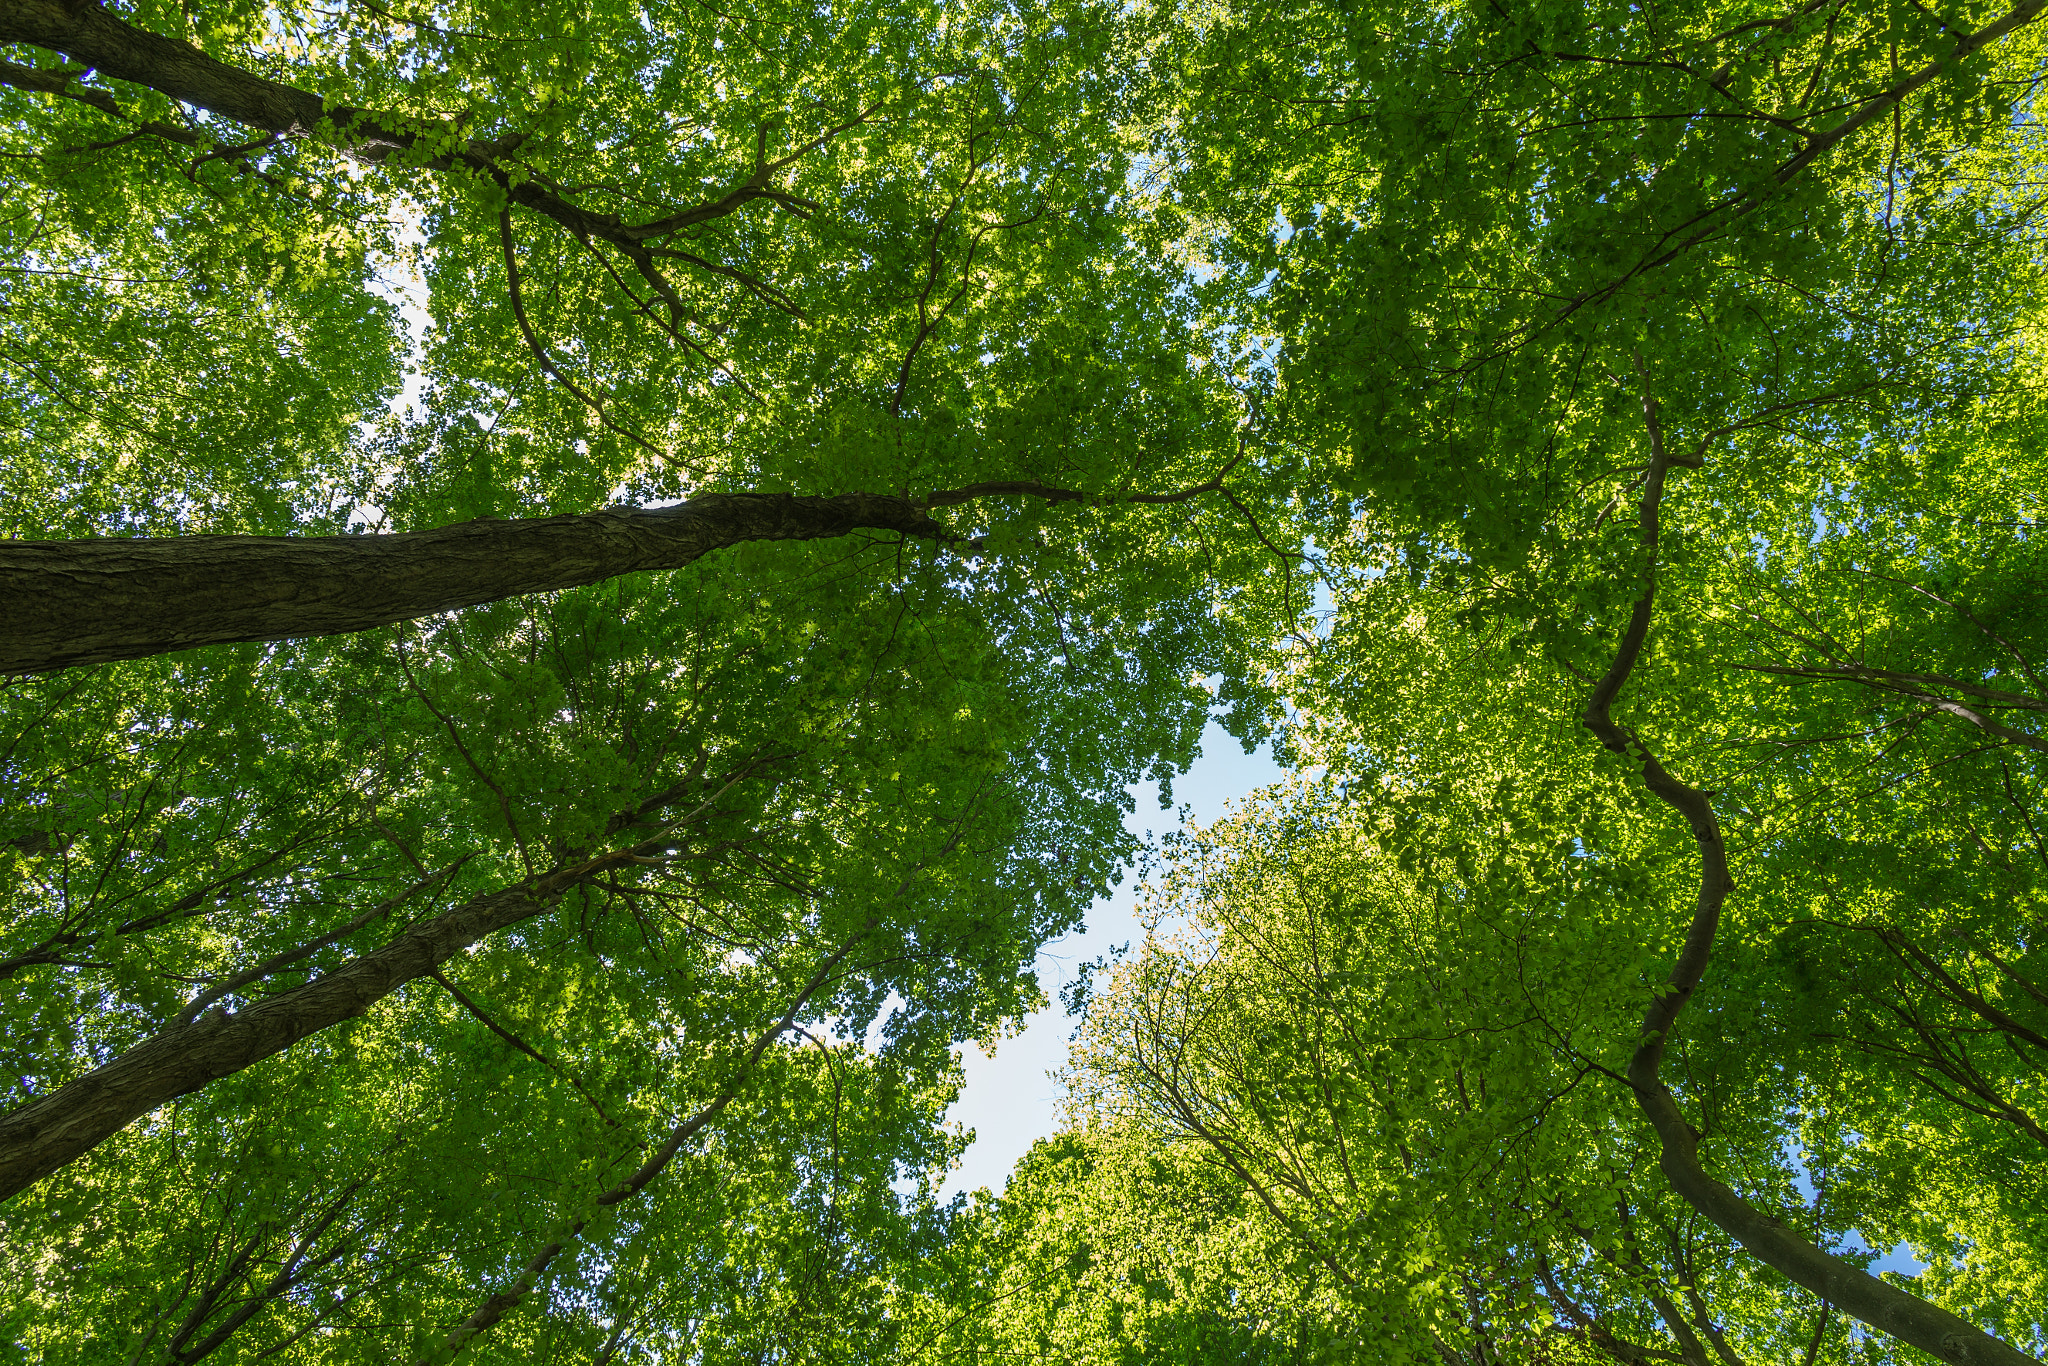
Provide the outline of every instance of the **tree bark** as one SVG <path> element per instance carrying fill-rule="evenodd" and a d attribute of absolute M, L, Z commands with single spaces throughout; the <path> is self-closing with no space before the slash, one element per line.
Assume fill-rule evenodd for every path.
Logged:
<path fill-rule="evenodd" d="M 1654 608 L 1661 494 L 1669 465 L 1655 403 L 1645 396 L 1643 404 L 1652 450 L 1640 510 L 1646 582 L 1614 660 L 1595 687 L 1581 721 L 1606 748 L 1639 764 L 1647 789 L 1687 820 L 1701 860 L 1697 907 L 1667 986 L 1644 1013 L 1642 1040 L 1627 1066 L 1627 1080 L 1660 1142 L 1660 1167 L 1675 1193 L 1765 1264 L 1861 1321 L 1954 1366 L 2042 1366 L 2038 1361 L 1954 1314 L 1887 1283 L 1823 1249 L 1760 1210 L 1706 1171 L 1698 1156 L 1698 1138 L 1660 1075 L 1661 1058 L 1676 1021 L 1709 968 L 1721 910 L 1734 887 L 1721 831 L 1708 794 L 1671 776 L 1635 733 L 1613 720 L 1610 708 L 1630 676 L 1648 636 Z"/>
<path fill-rule="evenodd" d="M 470 944 L 544 912 L 561 889 L 543 883 L 540 889 L 522 886 L 482 895 L 400 934 L 394 940 L 313 981 L 263 1000 L 238 1013 L 213 1012 L 190 1024 L 173 1024 L 76 1080 L 0 1118 L 0 1201 L 64 1166 L 155 1108 L 276 1054 L 311 1035 L 358 1016 L 407 981 L 424 976 Z"/>
<path fill-rule="evenodd" d="M 205 109 L 262 131 L 292 136 L 310 136 L 319 125 L 354 126 L 364 111 L 327 106 L 320 96 L 277 83 L 218 61 L 189 44 L 138 27 L 109 12 L 96 0 L 5 0 L 0 3 L 0 42 L 29 45 L 64 54 L 107 76 L 152 88 L 177 101 Z M 363 134 L 388 153 L 413 144 L 415 136 L 392 128 Z"/>
<path fill-rule="evenodd" d="M 211 644 L 321 636 L 358 631 L 511 596 L 574 587 L 637 571 L 679 568 L 717 549 L 749 541 L 809 540 L 874 529 L 944 541 L 954 537 L 911 498 L 852 493 L 829 497 L 758 494 L 704 494 L 674 507 L 502 521 L 487 519 L 401 534 L 328 537 L 195 536 L 57 541 L 0 541 L 0 674 L 23 674 L 153 655 Z"/>
<path fill-rule="evenodd" d="M 94 0 L 0 0 L 0 44 L 21 44 L 64 55 L 108 77 L 130 82 L 264 133 L 291 139 L 323 137 L 359 161 L 382 163 L 423 148 L 410 163 L 438 171 L 458 165 L 495 179 L 514 202 L 550 218 L 583 238 L 595 237 L 630 250 L 649 237 L 720 217 L 753 200 L 778 196 L 764 176 L 751 177 L 722 197 L 644 225 L 630 225 L 613 216 L 581 207 L 540 180 L 512 178 L 498 163 L 504 147 L 468 138 L 452 122 L 330 104 L 319 95 L 271 80 L 222 62 L 188 43 L 132 25 Z"/>
<path fill-rule="evenodd" d="M 314 1034 L 359 1015 L 408 981 L 429 975 L 460 951 L 500 931 L 546 913 L 568 891 L 615 870 L 660 860 L 676 841 L 673 824 L 650 837 L 508 887 L 479 894 L 456 907 L 409 927 L 381 947 L 353 958 L 326 975 L 261 1000 L 236 1014 L 217 1008 L 188 1023 L 183 1012 L 155 1034 L 60 1089 L 0 1117 L 0 1201 L 58 1169 L 157 1107 L 267 1058 Z M 236 979 L 227 985 L 254 986 L 254 979 Z"/>

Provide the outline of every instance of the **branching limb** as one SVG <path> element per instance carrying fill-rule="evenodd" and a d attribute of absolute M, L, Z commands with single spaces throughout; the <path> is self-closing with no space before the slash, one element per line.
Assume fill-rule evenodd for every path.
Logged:
<path fill-rule="evenodd" d="M 2040 20 L 2048 10 L 2048 0 L 2024 0 L 1999 19 L 1959 39 L 1950 53 L 1904 76 L 1857 106 L 1843 121 L 1824 133 L 1806 136 L 1805 146 L 1770 173 L 1771 189 L 1787 185 L 1867 125 L 1896 113 L 1910 96 L 1991 43 Z M 1707 206 L 1664 234 L 1656 245 L 1623 274 L 1596 289 L 1570 299 L 1538 328 L 1554 326 L 1584 307 L 1613 297 L 1633 280 L 1677 260 L 1693 248 L 1719 235 L 1760 207 L 1766 196 L 1755 191 L 1744 191 Z"/>
<path fill-rule="evenodd" d="M 547 913 L 564 894 L 646 857 L 665 854 L 675 838 L 666 828 L 657 835 L 519 883 L 480 893 L 458 906 L 410 926 L 389 941 L 300 986 L 276 993 L 232 1014 L 216 1008 L 183 1024 L 174 1022 L 62 1087 L 0 1116 L 0 1201 L 72 1162 L 157 1107 L 283 1051 L 307 1037 L 359 1017 L 407 982 L 423 977 L 468 946 Z"/>
<path fill-rule="evenodd" d="M 1543 1285 L 1546 1298 L 1592 1342 L 1609 1354 L 1629 1363 L 1665 1361 L 1682 1363 L 1686 1366 L 1694 1366 L 1692 1359 L 1680 1353 L 1646 1347 L 1619 1337 L 1598 1320 L 1597 1316 L 1570 1296 L 1557 1281 L 1547 1258 L 1539 1255 L 1536 1262 L 1539 1278 Z"/>
<path fill-rule="evenodd" d="M 453 875 L 474 854 L 465 854 L 453 862 L 421 879 L 394 896 L 381 902 L 329 933 L 271 957 L 248 969 L 214 985 L 191 1001 L 169 1022 L 172 1028 L 193 1024 L 206 1010 L 233 993 L 262 980 L 365 927 L 429 888 Z"/>
<path fill-rule="evenodd" d="M 805 218 L 823 205 L 775 186 L 775 177 L 798 160 L 874 117 L 885 105 L 879 101 L 826 128 L 778 160 L 765 157 L 767 126 L 758 130 L 753 170 L 720 197 L 637 224 L 579 203 L 567 189 L 511 160 L 522 135 L 490 141 L 469 137 L 460 120 L 432 120 L 329 103 L 323 97 L 222 62 L 190 44 L 132 24 L 93 0 L 10 0 L 0 8 L 0 45 L 25 45 L 64 55 L 107 77 L 132 83 L 265 134 L 265 142 L 318 140 L 361 163 L 467 173 L 493 183 L 509 202 L 551 219 L 583 242 L 601 241 L 631 258 L 645 259 L 649 242 L 738 212 L 760 200 Z M 118 103 L 104 92 L 69 89 L 70 73 L 43 73 L 7 63 L 0 81 L 78 101 L 122 118 Z M 197 148 L 203 139 L 198 132 L 150 123 L 137 131 Z"/>
<path fill-rule="evenodd" d="M 214 878 L 164 908 L 130 918 L 116 925 L 111 932 L 117 936 L 139 935 L 174 922 L 209 914 L 236 884 L 245 883 L 311 841 L 312 837 L 303 835 L 250 863 Z M 65 963 L 64 951 L 94 938 L 82 927 L 84 916 L 76 915 L 66 920 L 64 929 L 46 936 L 33 948 L 0 960 L 0 982 L 32 966 Z M 334 816 L 332 808 L 316 809 L 309 827 Z"/>
<path fill-rule="evenodd" d="M 84 105 L 134 126 L 135 131 L 120 141 L 139 136 L 150 136 L 195 149 L 201 147 L 202 137 L 191 130 L 153 120 L 137 120 L 124 111 L 114 97 L 106 92 L 73 84 L 88 68 L 29 68 L 0 60 L 0 84 Z M 99 150 L 115 144 L 109 143 L 79 150 Z"/>
<path fill-rule="evenodd" d="M 1732 666 L 1749 671 L 1818 679 L 1835 679 L 1890 685 L 1895 690 L 1919 697 L 1914 688 L 1943 688 L 1961 692 L 1998 705 L 2048 713 L 2048 702 L 2038 698 L 1991 688 L 1979 683 L 1942 676 L 1898 671 L 1851 663 L 1836 662 L 1825 666 L 1805 667 L 1757 665 L 1738 665 Z"/>
<path fill-rule="evenodd" d="M 402 636 L 395 644 L 394 653 L 413 693 L 442 726 L 470 772 L 496 797 L 501 816 L 520 855 L 521 862 L 530 879 L 535 871 L 529 848 L 516 820 L 509 795 L 473 755 L 454 719 L 438 706 L 420 682 L 405 654 Z"/>
<path fill-rule="evenodd" d="M 1832 1306 L 1823 1301 L 1816 1322 L 1814 1333 L 1804 1356 L 1802 1366 L 1815 1366 L 1828 1322 Z"/>
<path fill-rule="evenodd" d="M 438 983 L 471 1015 L 509 1045 L 540 1063 L 551 1072 L 569 1083 L 600 1117 L 608 1127 L 618 1128 L 620 1123 L 608 1113 L 602 1104 L 581 1082 L 576 1076 L 542 1054 L 496 1021 L 437 969 L 428 974 Z"/>
<path fill-rule="evenodd" d="M 276 145 L 282 139 L 272 134 L 241 145 L 217 146 L 194 130 L 156 120 L 134 118 L 109 93 L 72 83 L 90 68 L 29 68 L 0 60 L 0 85 L 31 91 L 86 106 L 131 125 L 131 131 L 115 138 L 63 148 L 64 152 L 75 155 L 105 151 L 148 137 L 179 145 L 202 153 L 183 168 L 188 179 L 193 177 L 198 167 L 215 160 L 231 162 L 241 172 L 254 174 L 274 185 L 279 183 L 249 160 L 252 155 Z"/>
<path fill-rule="evenodd" d="M 875 916 L 825 960 L 791 1003 L 781 1019 L 761 1031 L 727 1084 L 709 1103 L 675 1126 L 662 1146 L 628 1177 L 596 1198 L 599 1207 L 617 1204 L 639 1195 L 673 1160 L 683 1148 L 735 1099 L 770 1044 L 793 1026 L 795 1018 L 843 959 L 880 921 Z M 541 1247 L 510 1286 L 487 1297 L 469 1317 L 449 1334 L 442 1347 L 447 1354 L 458 1354 L 525 1300 L 545 1273 L 586 1227 L 579 1219 L 561 1237 Z"/>
<path fill-rule="evenodd" d="M 187 1346 L 187 1339 L 203 1324 L 206 1314 L 195 1311 L 168 1346 L 168 1357 L 177 1366 L 190 1366 L 216 1351 L 241 1327 L 311 1275 L 344 1256 L 349 1248 L 345 1238 L 309 1264 L 304 1259 L 329 1227 L 345 1211 L 365 1182 L 358 1180 L 343 1189 L 302 1236 L 294 1244 L 276 1273 L 262 1289 L 248 1296 L 209 1333 Z M 203 1303 L 209 1311 L 219 1289 L 228 1281 L 223 1277 Z"/>
<path fill-rule="evenodd" d="M 1871 577 L 1896 584 L 1952 610 L 1969 622 L 1988 638 L 2005 650 L 2015 661 L 2038 695 L 2048 698 L 2048 684 L 2035 669 L 2026 652 L 2018 648 L 1961 603 L 1941 596 L 1920 585 L 1873 572 Z"/>
<path fill-rule="evenodd" d="M 616 422 L 606 413 L 603 404 L 579 387 L 559 369 L 531 325 L 523 301 L 508 209 L 500 212 L 498 220 L 510 302 L 518 328 L 542 369 L 595 415 L 601 425 L 664 460 L 668 459 L 667 455 L 635 431 Z"/>
<path fill-rule="evenodd" d="M 880 907 L 821 961 L 780 1018 L 759 1032 L 725 1085 L 711 1101 L 672 1129 L 666 1141 L 638 1169 L 595 1197 L 592 1203 L 601 1208 L 614 1206 L 639 1196 L 668 1167 L 684 1146 L 716 1118 L 735 1099 L 772 1043 L 793 1029 L 798 1017 L 819 992 L 835 981 L 835 974 L 848 955 L 881 924 L 882 914 Z M 490 1296 L 445 1341 L 441 1350 L 450 1355 L 458 1354 L 523 1301 L 555 1261 L 580 1235 L 586 1224 L 579 1219 L 561 1236 L 539 1250 L 511 1286 Z M 952 854 L 966 834 L 968 820 L 979 799 L 979 789 L 958 816 L 952 833 L 940 848 L 910 869 L 887 902 L 901 900 L 929 864 Z"/>

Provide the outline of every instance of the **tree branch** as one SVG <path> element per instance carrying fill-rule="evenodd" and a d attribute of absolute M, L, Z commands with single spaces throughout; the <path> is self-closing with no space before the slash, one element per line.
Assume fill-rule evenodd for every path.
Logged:
<path fill-rule="evenodd" d="M 559 369 L 533 329 L 524 306 L 512 234 L 510 210 L 501 210 L 498 219 L 510 302 L 518 328 L 544 372 L 556 381 L 594 414 L 606 429 L 624 437 L 662 460 L 673 463 L 670 457 L 635 431 L 616 422 L 607 415 L 602 404 L 574 383 Z"/>
<path fill-rule="evenodd" d="M 377 904 L 330 933 L 273 956 L 244 971 L 215 984 L 183 1008 L 169 1023 L 172 1028 L 190 1026 L 210 1007 L 227 996 L 264 979 L 361 929 L 432 885 L 452 876 L 473 854 L 465 854 L 447 866 L 421 879 L 395 896 Z"/>
<path fill-rule="evenodd" d="M 361 162 L 412 164 L 431 170 L 468 169 L 495 181 L 515 203 L 550 218 L 578 236 L 603 240 L 622 248 L 688 226 L 728 215 L 754 200 L 775 196 L 761 167 L 721 198 L 639 226 L 583 207 L 527 175 L 516 175 L 499 161 L 508 147 L 467 137 L 458 123 L 329 104 L 320 95 L 270 80 L 215 59 L 194 46 L 127 23 L 94 0 L 9 0 L 0 7 L 0 43 L 28 45 L 67 55 L 106 76 L 152 89 L 176 101 L 271 134 L 294 140 L 319 138 Z"/>
<path fill-rule="evenodd" d="M 1934 60 L 1863 102 L 1855 111 L 1826 133 L 1810 136 L 1801 149 L 1768 176 L 1772 189 L 1786 185 L 1864 126 L 1899 109 L 1908 97 L 1993 41 L 2038 21 L 2048 9 L 2048 0 L 2024 0 L 2003 17 L 1975 32 L 1962 37 L 1948 56 Z M 1537 328 L 1553 327 L 1589 304 L 1608 299 L 1634 279 L 1673 262 L 1688 251 L 1724 231 L 1730 223 L 1746 217 L 1764 202 L 1765 196 L 1754 191 L 1745 191 L 1708 206 L 1665 234 L 1651 251 L 1623 274 L 1600 287 L 1566 300 L 1562 308 Z"/>
<path fill-rule="evenodd" d="M 718 1094 L 697 1113 L 676 1124 L 660 1148 L 627 1177 L 594 1198 L 593 1205 L 611 1207 L 640 1195 L 670 1164 L 688 1141 L 696 1136 L 733 1101 L 770 1045 L 793 1027 L 798 1014 L 827 982 L 843 959 L 881 923 L 878 911 L 825 958 L 793 999 L 780 1019 L 760 1031 L 738 1067 Z M 550 1242 L 534 1256 L 511 1286 L 488 1297 L 445 1341 L 443 1351 L 456 1355 L 523 1301 L 551 1264 L 584 1229 L 585 1221 L 577 1220 L 563 1237 Z M 958 830 L 936 857 L 948 855 L 961 838 Z M 908 890 L 918 871 L 914 870 L 897 889 L 896 898 Z"/>
<path fill-rule="evenodd" d="M 2037 751 L 2048 752 L 2048 739 L 2004 725 L 1959 702 L 1917 689 L 1914 684 L 1945 686 L 1979 696 L 1989 695 L 2001 699 L 2000 704 L 2048 711 L 2048 704 L 1953 680 L 1849 665 L 1810 668 L 1738 664 L 1731 667 L 1747 671 L 1828 681 L 1851 681 L 1910 698 L 1936 712 L 1954 716 L 1993 736 Z"/>
<path fill-rule="evenodd" d="M 551 1072 L 569 1083 L 610 1127 L 619 1128 L 619 1122 L 609 1115 L 599 1100 L 571 1073 L 526 1043 L 491 1017 L 437 968 L 427 974 L 447 991 L 467 1012 L 500 1038 L 520 1052 L 540 1063 Z"/>
<path fill-rule="evenodd" d="M 361 1015 L 405 983 L 427 975 L 463 949 L 509 927 L 544 915 L 567 891 L 602 878 L 611 869 L 656 860 L 675 842 L 671 827 L 653 836 L 521 883 L 477 895 L 438 916 L 409 927 L 383 946 L 358 956 L 319 978 L 269 997 L 233 1015 L 217 1007 L 189 1024 L 173 1023 L 55 1091 L 0 1117 L 0 1200 L 4 1200 L 79 1157 L 157 1107 L 283 1051 L 300 1040 Z"/>

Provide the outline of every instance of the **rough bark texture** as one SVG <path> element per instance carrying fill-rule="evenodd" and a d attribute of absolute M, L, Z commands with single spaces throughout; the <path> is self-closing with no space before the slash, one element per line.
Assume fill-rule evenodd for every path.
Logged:
<path fill-rule="evenodd" d="M 1648 790 L 1687 819 L 1702 863 L 1695 915 L 1665 991 L 1649 1006 L 1642 1025 L 1643 1038 L 1626 1072 L 1637 1101 L 1661 1141 L 1660 1167 L 1676 1193 L 1761 1261 L 1844 1312 L 1953 1366 L 2041 1366 L 2036 1360 L 1948 1311 L 1888 1284 L 1818 1246 L 1761 1211 L 1706 1172 L 1698 1156 L 1697 1137 L 1659 1073 L 1666 1040 L 1709 966 L 1720 913 L 1734 886 L 1718 821 L 1707 794 L 1674 778 L 1635 734 L 1612 719 L 1611 705 L 1627 681 L 1647 638 L 1653 615 L 1660 501 L 1668 465 L 1654 403 L 1644 403 L 1653 448 L 1641 508 L 1642 537 L 1648 556 L 1648 579 L 1614 660 L 1595 688 L 1582 720 L 1606 748 L 1639 764 Z"/>
<path fill-rule="evenodd" d="M 271 1056 L 313 1034 L 365 1013 L 375 1002 L 409 980 L 423 976 L 473 942 L 544 912 L 553 896 L 517 886 L 478 897 L 407 930 L 388 943 L 307 984 L 275 995 L 238 1013 L 212 1012 L 191 1024 L 168 1027 L 77 1080 L 0 1118 L 0 1201 L 7 1198 L 87 1152 L 103 1140 L 162 1105 Z"/>
<path fill-rule="evenodd" d="M 633 247 L 646 238 L 720 216 L 753 199 L 774 197 L 765 179 L 744 181 L 721 199 L 672 215 L 654 224 L 628 225 L 613 216 L 584 209 L 539 180 L 513 181 L 497 163 L 502 147 L 464 137 L 451 123 L 329 104 L 318 94 L 275 82 L 217 60 L 190 44 L 131 25 L 93 0 L 0 0 L 0 43 L 30 45 L 64 55 L 107 76 L 153 89 L 183 104 L 202 109 L 261 132 L 287 138 L 322 137 L 361 161 L 380 162 L 398 158 L 430 170 L 460 165 L 496 179 L 513 201 L 553 219 L 577 234 Z"/>
<path fill-rule="evenodd" d="M 942 540 L 951 536 L 911 498 L 859 494 L 819 497 L 758 494 L 705 494 L 675 507 L 517 520 L 481 520 L 418 532 L 342 537 L 207 536 L 59 541 L 0 541 L 0 673 L 31 673 L 157 654 L 210 644 L 330 635 L 367 629 L 514 595 L 573 587 L 636 571 L 678 568 L 716 549 L 748 541 L 830 538 L 868 528 Z"/>
<path fill-rule="evenodd" d="M 64 54 L 111 77 L 146 85 L 182 102 L 210 110 L 263 131 L 300 136 L 311 134 L 324 119 L 333 124 L 347 121 L 340 116 L 357 111 L 327 108 L 318 96 L 257 77 L 214 60 L 188 44 L 130 25 L 92 0 L 7 0 L 0 4 L 0 41 L 32 45 Z M 394 149 L 414 140 L 395 132 L 383 140 Z"/>

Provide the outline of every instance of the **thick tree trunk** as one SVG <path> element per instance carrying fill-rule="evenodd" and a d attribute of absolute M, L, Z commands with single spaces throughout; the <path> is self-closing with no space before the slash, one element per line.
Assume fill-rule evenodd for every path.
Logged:
<path fill-rule="evenodd" d="M 723 216 L 756 199 L 777 197 L 764 167 L 717 198 L 694 206 L 678 207 L 651 222 L 635 225 L 583 207 L 538 178 L 509 176 L 498 163 L 503 147 L 466 137 L 454 123 L 329 103 L 319 94 L 289 86 L 217 60 L 191 44 L 137 27 L 105 9 L 99 0 L 0 0 L 0 44 L 21 44 L 64 55 L 106 76 L 147 87 L 180 103 L 219 115 L 259 132 L 290 139 L 320 137 L 364 162 L 382 162 L 398 157 L 425 169 L 444 170 L 457 165 L 495 180 L 512 201 L 552 219 L 583 238 L 597 237 L 632 252 L 645 240 Z"/>
<path fill-rule="evenodd" d="M 153 88 L 177 101 L 206 109 L 261 131 L 296 136 L 310 136 L 323 121 L 332 125 L 359 111 L 327 107 L 319 96 L 276 83 L 219 62 L 186 43 L 139 28 L 103 8 L 97 0 L 0 0 L 0 42 L 35 46 L 66 55 L 108 76 Z M 388 152 L 412 144 L 413 137 L 393 131 L 381 140 Z"/>
<path fill-rule="evenodd" d="M 171 1026 L 52 1093 L 0 1118 L 0 1201 L 52 1173 L 159 1106 L 278 1053 L 310 1035 L 359 1015 L 405 982 L 425 975 L 464 948 L 502 929 L 541 914 L 554 898 L 524 886 L 480 896 L 403 932 L 392 941 L 311 982 L 272 996 L 236 1014 L 213 1012 L 188 1025 Z"/>
<path fill-rule="evenodd" d="M 210 644 L 342 634 L 520 594 L 568 588 L 635 571 L 678 568 L 716 549 L 748 541 L 820 539 L 872 528 L 945 541 L 951 535 L 910 498 L 858 494 L 820 497 L 756 494 L 705 494 L 675 507 L 517 520 L 481 520 L 406 534 L 331 537 L 209 536 L 59 541 L 0 541 L 0 674 L 22 674 L 152 655 Z"/>

